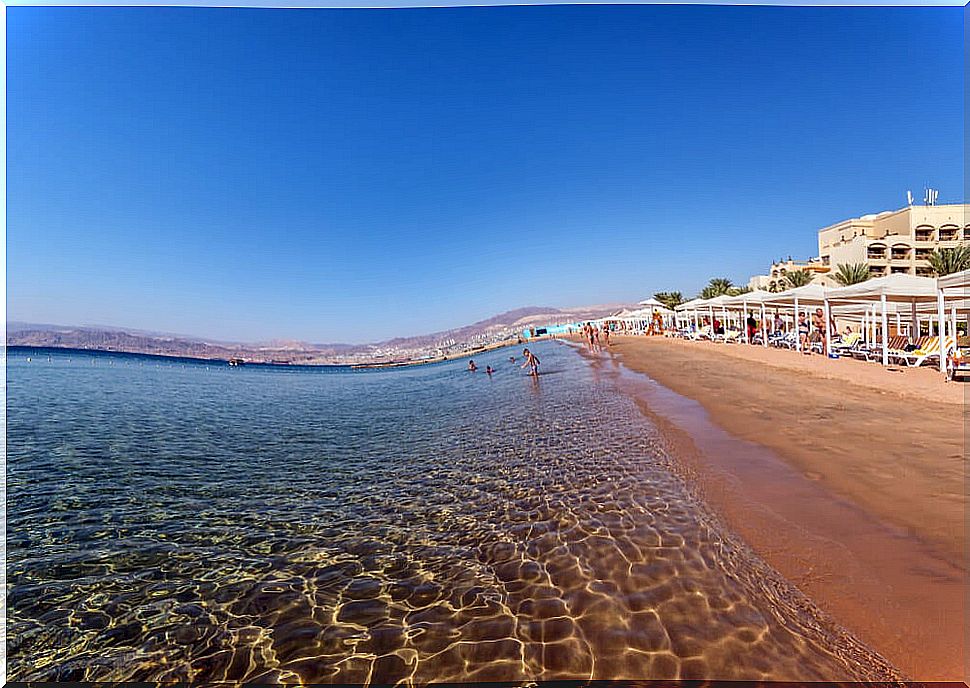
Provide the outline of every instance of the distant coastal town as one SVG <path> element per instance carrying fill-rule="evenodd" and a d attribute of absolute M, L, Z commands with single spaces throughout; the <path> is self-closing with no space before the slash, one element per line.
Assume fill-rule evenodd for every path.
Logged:
<path fill-rule="evenodd" d="M 634 306 L 619 304 L 562 309 L 537 307 L 519 308 L 471 325 L 428 335 L 398 338 L 379 343 L 360 345 L 318 345 L 301 342 L 279 342 L 256 345 L 214 342 L 194 338 L 102 328 L 8 323 L 7 345 L 112 351 L 279 365 L 303 365 L 400 366 L 441 361 L 463 357 L 544 336 L 555 336 L 577 332 L 583 322 L 608 318 L 639 319 L 644 330 L 649 327 L 654 313 L 651 304 L 671 310 L 688 301 L 680 291 L 657 291 L 651 298 Z M 764 274 L 751 276 L 743 287 L 724 277 L 713 277 L 696 297 L 706 299 L 756 292 L 777 293 L 811 284 L 826 288 L 845 286 L 888 275 L 936 276 L 970 268 L 970 226 L 967 222 L 968 204 L 936 204 L 937 191 L 926 189 L 922 205 L 910 203 L 899 209 L 864 215 L 818 229 L 818 255 L 802 261 L 790 257 L 773 261 Z"/>

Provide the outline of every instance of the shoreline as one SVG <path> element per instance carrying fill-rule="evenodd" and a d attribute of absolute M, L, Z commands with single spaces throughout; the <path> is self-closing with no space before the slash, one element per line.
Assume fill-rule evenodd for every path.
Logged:
<path fill-rule="evenodd" d="M 963 680 L 964 588 L 967 573 L 963 557 L 963 407 L 949 400 L 962 398 L 963 390 L 951 384 L 944 401 L 937 400 L 916 439 L 901 437 L 899 420 L 908 418 L 913 403 L 936 396 L 945 383 L 931 376 L 903 380 L 903 375 L 930 371 L 892 373 L 865 362 L 834 369 L 840 362 L 783 351 L 655 338 L 614 337 L 608 356 L 591 354 L 594 363 L 629 370 L 625 383 L 643 413 L 658 425 L 672 457 L 703 498 L 747 544 L 835 620 L 916 680 Z"/>
<path fill-rule="evenodd" d="M 432 364 L 455 360 L 459 360 L 510 346 L 523 345 L 523 341 L 506 340 L 455 354 L 425 359 L 417 359 L 401 361 L 382 361 L 363 363 L 306 363 L 283 361 L 252 361 L 243 359 L 243 365 L 274 368 L 329 368 L 372 369 L 395 368 Z M 210 358 L 175 354 L 155 353 L 99 348 L 84 348 L 14 344 L 5 346 L 5 351 L 52 351 L 68 353 L 73 352 L 81 354 L 88 353 L 113 354 L 171 361 L 188 361 L 198 363 L 222 363 L 229 365 L 230 358 Z"/>

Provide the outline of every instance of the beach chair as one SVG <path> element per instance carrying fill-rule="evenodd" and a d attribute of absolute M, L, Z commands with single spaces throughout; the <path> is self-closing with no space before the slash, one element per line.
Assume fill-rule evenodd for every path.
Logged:
<path fill-rule="evenodd" d="M 833 340 L 830 346 L 832 353 L 839 355 L 851 355 L 851 351 L 861 343 L 863 335 L 859 332 L 853 332 L 841 337 Z"/>
<path fill-rule="evenodd" d="M 903 335 L 897 335 L 889 338 L 887 344 L 888 356 L 891 361 L 896 355 L 906 353 L 906 349 L 909 344 L 909 338 Z M 882 361 L 883 346 L 877 344 L 872 346 L 865 350 L 865 359 L 870 362 L 875 361 Z"/>
<path fill-rule="evenodd" d="M 720 335 L 720 339 L 726 343 L 735 343 L 739 342 L 743 340 L 743 332 L 736 330 L 725 330 L 725 334 Z"/>
<path fill-rule="evenodd" d="M 939 357 L 950 351 L 954 346 L 954 341 L 952 337 L 946 337 L 943 341 L 941 347 L 941 341 L 939 337 L 929 337 L 927 342 L 919 346 L 915 350 L 907 352 L 897 353 L 895 357 L 899 362 L 910 367 L 918 367 L 928 361 L 934 360 L 939 361 Z"/>
<path fill-rule="evenodd" d="M 797 348 L 797 338 L 795 332 L 789 332 L 784 334 L 780 338 L 775 341 L 775 347 L 793 349 Z"/>
<path fill-rule="evenodd" d="M 705 326 L 698 330 L 689 334 L 687 338 L 695 341 L 703 339 L 712 339 L 712 329 L 710 325 Z"/>
<path fill-rule="evenodd" d="M 970 349 L 965 344 L 958 340 L 951 354 L 947 356 L 946 375 L 948 380 L 955 380 L 957 377 L 970 376 Z"/>

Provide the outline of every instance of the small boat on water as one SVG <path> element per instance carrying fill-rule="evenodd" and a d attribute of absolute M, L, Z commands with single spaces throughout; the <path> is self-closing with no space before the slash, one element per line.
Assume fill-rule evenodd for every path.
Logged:
<path fill-rule="evenodd" d="M 241 366 L 245 364 L 244 359 L 240 358 L 230 358 L 228 362 L 229 366 Z"/>

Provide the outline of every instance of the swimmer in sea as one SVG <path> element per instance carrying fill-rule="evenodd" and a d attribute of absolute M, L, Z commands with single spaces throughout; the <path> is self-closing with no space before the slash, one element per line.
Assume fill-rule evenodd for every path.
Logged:
<path fill-rule="evenodd" d="M 477 367 L 473 360 L 470 360 L 468 366 L 468 370 L 472 372 L 476 371 Z"/>
<path fill-rule="evenodd" d="M 524 349 L 523 354 L 526 360 L 524 364 L 520 367 L 524 368 L 527 366 L 531 367 L 530 376 L 537 377 L 539 373 L 538 369 L 540 362 L 538 358 L 527 349 Z"/>
<path fill-rule="evenodd" d="M 494 371 L 493 370 L 489 364 L 486 368 L 486 372 L 489 377 L 493 374 Z"/>

